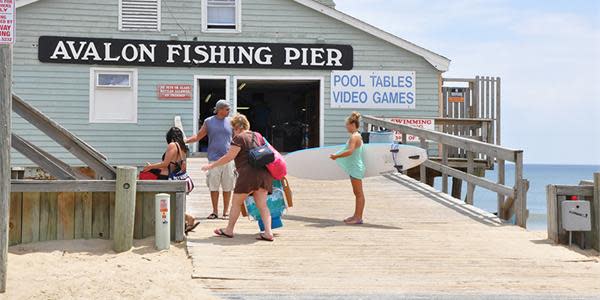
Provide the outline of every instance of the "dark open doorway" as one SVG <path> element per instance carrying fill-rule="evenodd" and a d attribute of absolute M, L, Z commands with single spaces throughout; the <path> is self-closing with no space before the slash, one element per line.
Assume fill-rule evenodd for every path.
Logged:
<path fill-rule="evenodd" d="M 306 148 L 319 147 L 320 135 L 320 81 L 316 80 L 238 80 L 237 85 L 237 112 L 247 115 L 253 130 L 262 133 L 281 152 L 290 152 Z"/>
<path fill-rule="evenodd" d="M 199 101 L 199 111 L 198 128 L 201 128 L 204 120 L 214 114 L 213 110 L 217 100 L 226 99 L 226 79 L 199 79 L 198 82 L 199 94 L 198 92 L 199 98 L 195 101 Z M 206 138 L 199 142 L 199 146 L 198 150 L 205 153 L 208 145 L 208 139 Z"/>

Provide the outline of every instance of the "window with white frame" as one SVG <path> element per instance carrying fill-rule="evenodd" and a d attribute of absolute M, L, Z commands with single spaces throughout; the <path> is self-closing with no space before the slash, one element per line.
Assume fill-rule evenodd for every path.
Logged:
<path fill-rule="evenodd" d="M 89 119 L 90 123 L 137 123 L 137 69 L 120 69 L 92 68 L 90 72 L 90 104 Z"/>
<path fill-rule="evenodd" d="M 202 0 L 203 5 L 202 10 L 202 22 L 204 31 L 238 32 L 241 31 L 241 0 Z"/>
<path fill-rule="evenodd" d="M 161 0 L 119 0 L 119 30 L 124 31 L 160 31 L 161 23 Z"/>

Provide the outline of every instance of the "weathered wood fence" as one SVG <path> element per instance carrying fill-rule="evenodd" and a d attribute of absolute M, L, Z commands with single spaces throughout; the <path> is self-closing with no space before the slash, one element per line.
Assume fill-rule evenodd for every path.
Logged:
<path fill-rule="evenodd" d="M 387 121 L 371 116 L 363 116 L 365 131 L 370 131 L 372 126 L 400 132 L 404 135 L 414 135 L 420 137 L 420 146 L 425 149 L 429 149 L 429 143 L 432 142 L 441 145 L 441 163 L 429 159 L 421 165 L 420 170 L 421 181 L 425 184 L 428 168 L 442 173 L 442 191 L 448 194 L 448 176 L 468 182 L 466 201 L 469 205 L 474 203 L 474 191 L 476 186 L 498 193 L 498 216 L 505 220 L 511 219 L 515 214 L 517 225 L 525 228 L 528 216 L 527 203 L 527 193 L 529 186 L 529 182 L 523 178 L 523 150 L 515 150 L 484 142 L 430 130 L 422 129 Z M 494 182 L 474 175 L 475 169 L 475 157 L 480 154 L 489 158 L 494 159 L 498 162 L 498 181 Z M 449 159 L 448 150 L 452 147 L 464 150 L 467 154 L 467 173 L 448 166 Z M 505 161 L 513 162 L 515 166 L 515 183 L 513 187 L 505 185 Z"/>
<path fill-rule="evenodd" d="M 461 120 L 485 120 L 489 122 L 481 123 L 482 126 L 472 126 L 476 124 L 453 124 L 448 126 L 444 126 L 442 132 L 448 133 L 457 136 L 469 137 L 492 144 L 501 145 L 501 81 L 500 77 L 478 76 L 474 78 L 444 78 L 443 82 L 445 86 L 442 89 L 442 111 L 441 115 L 445 118 Z M 464 91 L 464 97 L 462 101 L 451 101 L 452 97 L 451 93 L 458 85 L 463 85 L 466 87 L 459 89 Z M 464 150 L 457 148 L 448 148 L 449 157 L 459 157 L 466 158 L 467 154 Z M 489 164 L 494 163 L 488 159 Z"/>
<path fill-rule="evenodd" d="M 578 200 L 585 200 L 590 201 L 591 209 L 592 231 L 584 233 L 585 239 L 592 248 L 600 251 L 600 173 L 594 173 L 594 181 L 582 181 L 580 185 L 576 186 L 568 185 L 547 185 L 547 222 L 548 238 L 556 243 L 564 244 L 568 244 L 568 233 L 562 228 L 561 215 L 561 203 L 568 200 L 568 196 L 576 196 Z"/>
<path fill-rule="evenodd" d="M 116 184 L 115 180 L 60 181 L 13 180 L 11 184 L 10 214 L 9 221 L 9 242 L 13 245 L 52 240 L 93 239 L 112 239 L 114 227 L 115 191 Z M 141 239 L 154 235 L 155 202 L 154 197 L 157 193 L 171 193 L 171 237 L 176 241 L 184 240 L 185 188 L 185 183 L 177 181 L 138 181 L 135 208 L 134 238 Z"/>

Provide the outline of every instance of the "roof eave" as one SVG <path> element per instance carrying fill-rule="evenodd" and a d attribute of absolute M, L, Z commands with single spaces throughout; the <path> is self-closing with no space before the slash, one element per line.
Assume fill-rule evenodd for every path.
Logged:
<path fill-rule="evenodd" d="M 312 0 L 292 0 L 298 3 L 315 10 L 354 27 L 406 50 L 422 57 L 440 72 L 444 72 L 448 71 L 451 60 L 447 58 L 396 36 L 358 19 L 327 6 Z M 22 7 L 39 1 L 41 0 L 16 0 L 17 8 Z"/>
<path fill-rule="evenodd" d="M 17 0 L 16 3 L 16 8 L 19 8 L 27 5 L 33 3 L 40 1 L 41 0 Z"/>
<path fill-rule="evenodd" d="M 451 60 L 445 57 L 403 39 L 349 15 L 327 6 L 312 0 L 292 0 L 298 3 L 315 10 L 335 19 L 352 26 L 363 31 L 397 46 L 422 57 L 435 68 L 440 72 L 444 72 L 448 71 Z"/>

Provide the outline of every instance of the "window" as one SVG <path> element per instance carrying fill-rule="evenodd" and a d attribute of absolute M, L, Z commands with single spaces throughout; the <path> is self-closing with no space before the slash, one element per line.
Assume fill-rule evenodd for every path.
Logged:
<path fill-rule="evenodd" d="M 96 87 L 132 87 L 130 82 L 131 78 L 130 74 L 116 74 L 102 73 L 98 73 L 97 76 Z"/>
<path fill-rule="evenodd" d="M 161 0 L 119 0 L 119 30 L 124 31 L 160 31 L 161 23 Z"/>
<path fill-rule="evenodd" d="M 202 17 L 203 31 L 220 32 L 241 32 L 241 0 L 203 0 Z"/>
<path fill-rule="evenodd" d="M 89 117 L 90 123 L 137 123 L 137 70 L 133 69 L 116 69 L 92 68 L 90 71 L 90 106 Z"/>

